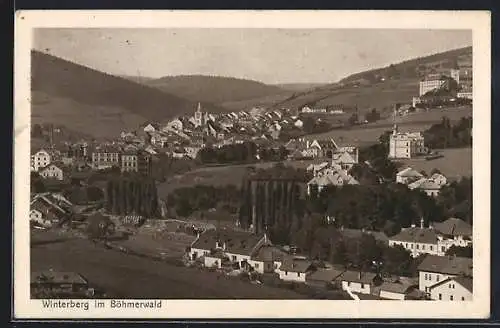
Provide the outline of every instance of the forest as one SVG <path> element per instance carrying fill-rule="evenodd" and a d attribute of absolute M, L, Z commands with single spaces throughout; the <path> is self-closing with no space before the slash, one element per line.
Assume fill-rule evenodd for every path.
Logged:
<path fill-rule="evenodd" d="M 462 117 L 459 121 L 454 124 L 450 122 L 449 118 L 445 117 L 442 118 L 441 122 L 433 125 L 423 133 L 424 135 L 426 146 L 432 149 L 457 148 L 462 147 L 472 147 L 472 117 Z"/>

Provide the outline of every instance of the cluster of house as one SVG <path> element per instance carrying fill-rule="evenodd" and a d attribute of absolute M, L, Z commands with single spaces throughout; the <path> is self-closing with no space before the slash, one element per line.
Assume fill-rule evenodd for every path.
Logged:
<path fill-rule="evenodd" d="M 263 274 L 275 274 L 283 281 L 307 284 L 311 286 L 323 288 L 334 287 L 345 290 L 355 299 L 391 299 L 395 300 L 416 299 L 423 299 L 460 301 L 472 299 L 472 259 L 443 255 L 452 245 L 463 246 L 471 245 L 471 227 L 459 219 L 451 218 L 441 223 L 436 223 L 432 228 L 416 227 L 405 229 L 396 236 L 388 237 L 382 232 L 340 228 L 340 234 L 346 238 L 359 238 L 364 234 L 372 235 L 377 241 L 387 243 L 391 246 L 400 245 L 409 250 L 413 256 L 426 254 L 424 259 L 418 267 L 419 278 L 397 277 L 356 270 L 311 260 L 306 257 L 296 255 L 288 249 L 274 245 L 266 234 L 260 235 L 237 231 L 219 230 L 208 230 L 200 234 L 190 247 L 188 254 L 190 261 L 199 261 L 203 266 L 221 269 L 226 268 L 257 272 Z"/>
<path fill-rule="evenodd" d="M 149 140 L 150 144 L 175 158 L 187 157 L 195 158 L 198 151 L 208 143 L 215 147 L 221 147 L 225 145 L 241 143 L 248 141 L 263 139 L 268 140 L 277 140 L 284 129 L 302 129 L 304 123 L 297 115 L 293 115 L 289 109 L 268 111 L 263 108 L 255 107 L 248 111 L 243 110 L 238 112 L 222 113 L 213 113 L 203 112 L 199 103 L 196 111 L 191 115 L 177 117 L 163 124 L 149 123 L 143 126 L 139 132 L 122 132 L 121 138 L 129 142 L 142 140 L 141 136 L 146 136 Z"/>
<path fill-rule="evenodd" d="M 434 197 L 438 195 L 443 186 L 447 186 L 447 178 L 443 174 L 439 173 L 435 173 L 428 177 L 424 176 L 424 174 L 410 167 L 406 167 L 400 171 L 396 174 L 396 183 L 405 184 L 409 189 L 414 190 L 414 189 L 423 191 L 429 196 Z"/>
<path fill-rule="evenodd" d="M 82 151 L 79 153 L 73 151 L 75 145 L 65 145 L 49 147 L 45 149 L 35 149 L 31 155 L 31 171 L 36 172 L 43 178 L 62 181 L 69 177 L 75 172 L 81 172 L 93 170 L 100 170 L 114 167 L 118 168 L 123 172 L 137 172 L 146 175 L 150 175 L 152 168 L 152 159 L 153 153 L 151 149 L 145 148 L 145 149 L 135 145 L 109 144 L 96 145 L 91 149 L 86 143 L 82 146 Z"/>

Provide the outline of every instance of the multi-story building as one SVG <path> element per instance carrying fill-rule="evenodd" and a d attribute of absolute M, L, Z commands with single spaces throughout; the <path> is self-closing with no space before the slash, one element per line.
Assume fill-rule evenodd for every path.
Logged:
<path fill-rule="evenodd" d="M 121 156 L 120 166 L 122 172 L 136 172 L 148 176 L 151 174 L 152 168 L 152 161 L 151 154 L 141 151 L 130 151 L 124 152 Z"/>
<path fill-rule="evenodd" d="M 419 96 L 423 96 L 428 92 L 439 88 L 445 84 L 447 80 L 447 74 L 430 74 L 422 81 L 420 81 L 419 88 Z M 458 83 L 460 83 L 460 70 L 456 69 L 451 69 L 449 72 L 449 77 L 453 79 Z"/>
<path fill-rule="evenodd" d="M 472 297 L 472 287 L 473 263 L 471 258 L 458 257 L 454 256 L 443 256 L 427 255 L 418 267 L 419 275 L 419 289 L 427 294 L 431 298 L 435 300 L 461 300 L 461 297 L 464 297 L 463 301 Z M 464 282 L 465 285 L 470 287 L 470 293 L 465 293 L 462 289 L 452 285 L 445 285 L 449 289 L 455 289 L 456 293 L 446 293 L 447 298 L 443 298 L 443 289 L 439 287 L 444 283 L 449 284 L 457 283 L 456 279 L 460 281 L 467 277 L 468 283 Z M 456 299 L 455 294 L 460 298 Z"/>
<path fill-rule="evenodd" d="M 95 150 L 92 154 L 92 167 L 99 170 L 114 167 L 120 167 L 120 158 L 121 150 L 117 147 L 110 146 L 106 146 Z"/>
<path fill-rule="evenodd" d="M 43 149 L 38 150 L 38 151 L 31 155 L 31 171 L 33 171 L 38 172 L 40 169 L 45 167 L 51 163 L 51 156 L 49 152 Z"/>
<path fill-rule="evenodd" d="M 396 124 L 395 126 L 389 140 L 389 151 L 388 158 L 393 159 L 408 159 L 418 155 L 425 154 L 426 150 L 424 140 L 424 136 L 419 132 L 407 133 L 399 132 Z"/>
<path fill-rule="evenodd" d="M 400 233 L 389 238 L 389 246 L 401 246 L 410 252 L 414 258 L 422 254 L 429 254 L 439 256 L 445 256 L 447 250 L 453 246 L 464 247 L 472 245 L 472 227 L 462 220 L 455 218 L 451 218 L 443 222 L 432 225 L 426 228 L 422 218 L 420 228 L 413 225 L 409 228 L 403 228 Z"/>

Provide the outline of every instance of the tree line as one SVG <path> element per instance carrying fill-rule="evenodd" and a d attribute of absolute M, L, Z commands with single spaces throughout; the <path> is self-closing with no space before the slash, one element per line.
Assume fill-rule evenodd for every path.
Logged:
<path fill-rule="evenodd" d="M 122 215 L 133 214 L 140 215 L 151 218 L 156 217 L 159 213 L 159 208 L 156 184 L 153 179 L 136 176 L 121 176 L 108 179 L 106 190 L 106 208 L 107 212 L 116 215 Z"/>

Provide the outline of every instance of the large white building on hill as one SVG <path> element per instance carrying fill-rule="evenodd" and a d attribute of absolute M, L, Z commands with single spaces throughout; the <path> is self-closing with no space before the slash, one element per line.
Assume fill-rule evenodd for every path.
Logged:
<path fill-rule="evenodd" d="M 414 157 L 418 155 L 425 154 L 426 150 L 424 140 L 424 136 L 419 132 L 415 132 L 411 133 L 407 132 L 403 133 L 398 131 L 397 125 L 395 124 L 393 129 L 393 133 L 390 135 L 389 144 L 389 151 L 388 158 L 393 159 L 409 159 Z"/>

